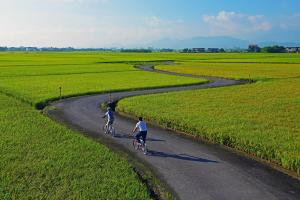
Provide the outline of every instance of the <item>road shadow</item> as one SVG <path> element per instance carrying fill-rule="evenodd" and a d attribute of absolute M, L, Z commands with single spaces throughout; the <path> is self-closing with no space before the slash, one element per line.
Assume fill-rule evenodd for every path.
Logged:
<path fill-rule="evenodd" d="M 127 134 L 121 134 L 119 133 L 115 135 L 116 138 L 127 139 L 134 139 L 134 136 Z M 153 138 L 149 137 L 151 138 L 147 138 L 147 141 L 160 142 L 165 142 L 165 140 Z"/>
<path fill-rule="evenodd" d="M 185 154 L 173 154 L 162 152 L 150 150 L 148 152 L 148 156 L 158 157 L 167 158 L 172 158 L 182 160 L 197 162 L 206 163 L 220 163 L 217 161 L 211 160 L 197 157 Z"/>

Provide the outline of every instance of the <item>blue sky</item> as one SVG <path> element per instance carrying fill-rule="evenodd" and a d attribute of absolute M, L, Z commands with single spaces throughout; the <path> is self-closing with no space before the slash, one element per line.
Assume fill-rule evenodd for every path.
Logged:
<path fill-rule="evenodd" d="M 247 40 L 251 42 L 271 41 L 284 42 L 300 42 L 300 0 L 294 0 L 208 0 L 0 0 L 0 46 L 47 46 L 102 47 L 139 47 L 146 46 L 154 41 L 166 38 L 181 39 L 199 36 L 229 36 Z"/>

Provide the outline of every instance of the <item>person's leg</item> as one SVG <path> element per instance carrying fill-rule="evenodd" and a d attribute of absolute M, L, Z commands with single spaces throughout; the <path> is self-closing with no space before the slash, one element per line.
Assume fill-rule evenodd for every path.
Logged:
<path fill-rule="evenodd" d="M 142 138 L 144 142 L 145 143 L 146 143 L 147 131 L 143 131 L 142 134 Z"/>
<path fill-rule="evenodd" d="M 112 123 L 114 122 L 110 121 L 108 123 L 108 129 L 110 133 L 112 130 Z"/>
<path fill-rule="evenodd" d="M 147 148 L 146 141 L 147 131 L 144 131 L 142 135 L 143 143 L 143 149 L 145 156 L 147 153 Z"/>
<path fill-rule="evenodd" d="M 107 121 L 105 125 L 105 133 L 108 133 L 109 129 L 109 121 Z"/>
<path fill-rule="evenodd" d="M 136 137 L 136 139 L 140 144 L 140 139 L 142 136 L 142 132 L 138 132 L 140 133 L 136 134 L 135 139 Z"/>

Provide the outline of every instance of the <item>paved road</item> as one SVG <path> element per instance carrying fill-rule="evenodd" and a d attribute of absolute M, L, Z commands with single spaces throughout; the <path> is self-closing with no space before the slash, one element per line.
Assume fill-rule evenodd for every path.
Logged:
<path fill-rule="evenodd" d="M 108 100 L 108 94 L 103 94 L 71 98 L 52 104 L 57 108 L 49 112 L 52 116 L 74 128 L 82 130 L 87 134 L 93 137 L 108 141 L 111 146 L 123 148 L 127 150 L 135 157 L 148 165 L 160 179 L 167 183 L 179 199 L 190 200 L 197 199 L 244 200 L 263 199 L 267 200 L 280 199 L 284 200 L 291 199 L 300 199 L 300 181 L 289 177 L 281 173 L 250 159 L 238 155 L 216 145 L 207 144 L 200 142 L 195 142 L 187 138 L 180 136 L 173 132 L 156 127 L 150 126 L 148 138 L 149 155 L 146 156 L 141 152 L 134 151 L 132 147 L 132 138 L 128 136 L 136 122 L 136 121 L 119 116 L 116 117 L 116 125 L 117 135 L 114 139 L 111 136 L 105 135 L 101 129 L 104 123 L 101 117 L 103 113 L 99 108 L 99 104 Z M 234 85 L 244 83 L 239 81 L 213 77 L 206 77 L 212 82 L 200 85 L 136 91 L 124 92 L 120 92 L 112 94 L 112 98 L 117 99 L 132 96 L 154 93 L 192 89 L 196 89 Z M 154 71 L 151 67 L 143 67 L 144 70 Z"/>

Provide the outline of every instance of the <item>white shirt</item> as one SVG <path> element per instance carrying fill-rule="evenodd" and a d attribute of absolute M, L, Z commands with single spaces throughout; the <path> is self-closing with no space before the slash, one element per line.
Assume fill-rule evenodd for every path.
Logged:
<path fill-rule="evenodd" d="M 147 131 L 147 126 L 145 122 L 144 121 L 140 121 L 136 124 L 136 128 L 138 128 L 140 132 L 143 131 Z"/>
<path fill-rule="evenodd" d="M 108 111 L 105 113 L 106 114 L 104 115 L 108 117 L 108 121 L 113 121 L 114 119 L 113 112 L 112 111 Z"/>

